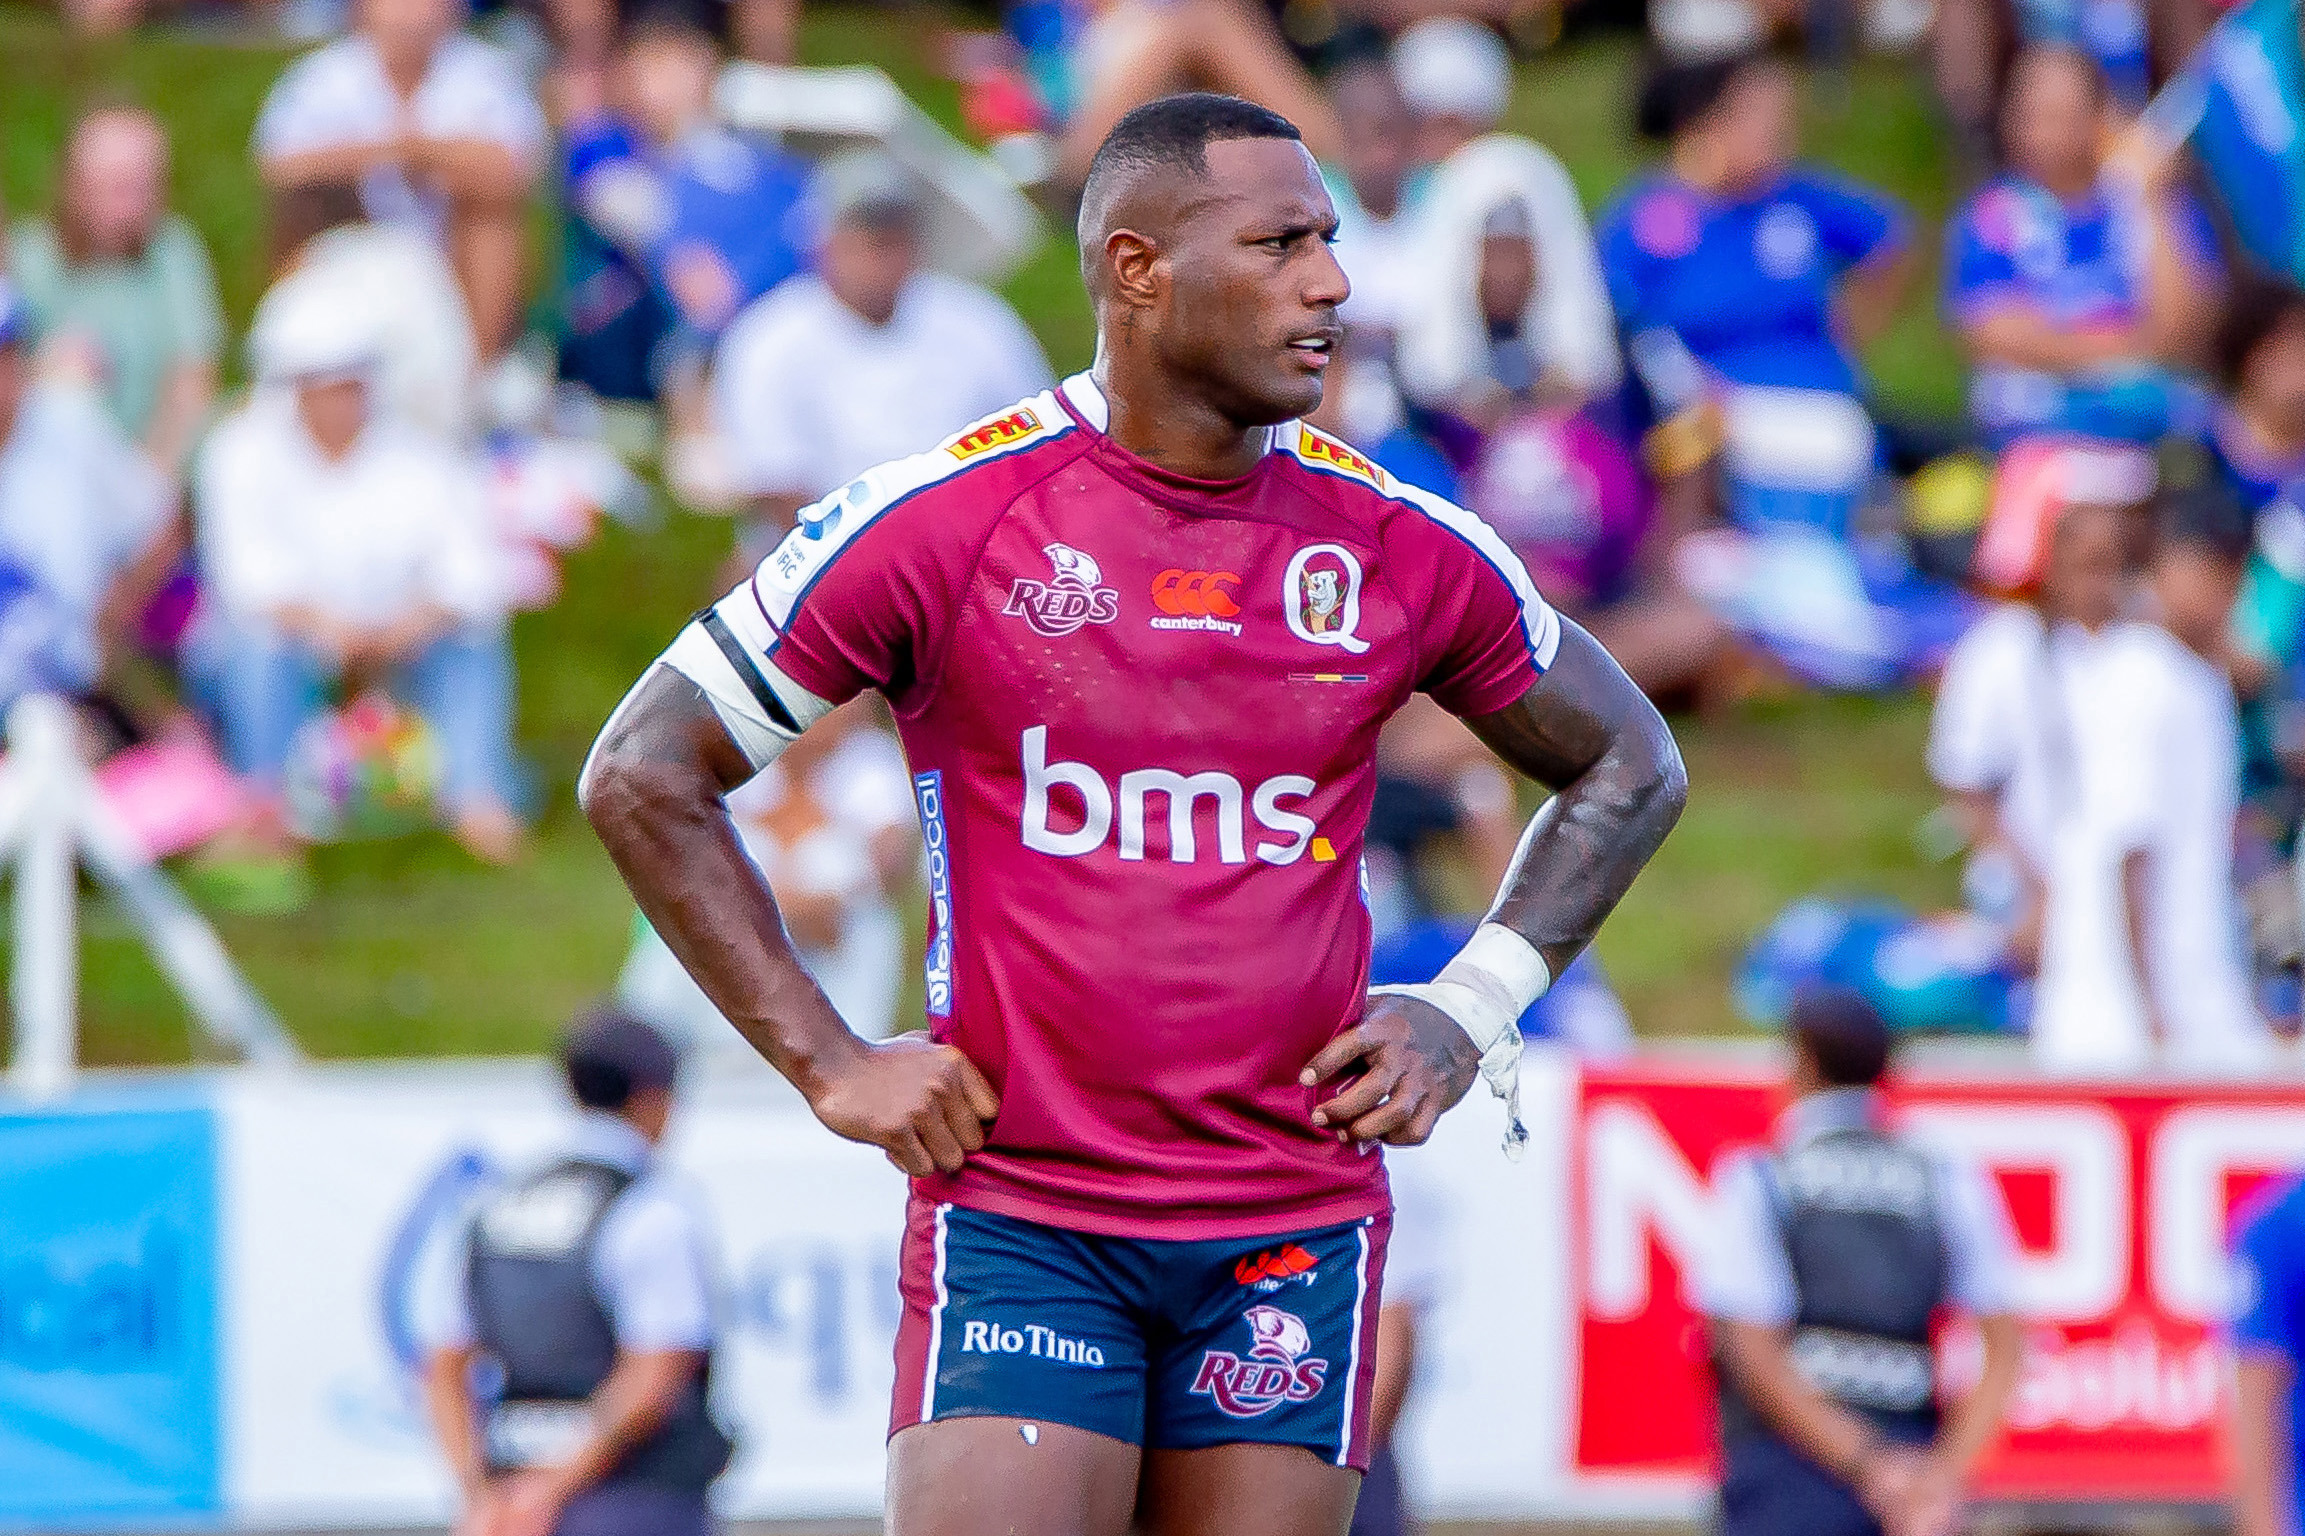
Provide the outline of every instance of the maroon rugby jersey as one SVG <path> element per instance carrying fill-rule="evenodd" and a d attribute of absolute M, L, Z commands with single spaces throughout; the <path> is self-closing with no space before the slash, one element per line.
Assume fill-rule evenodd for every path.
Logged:
<path fill-rule="evenodd" d="M 720 607 L 753 657 L 829 704 L 878 688 L 891 702 L 915 780 L 931 874 L 928 1022 L 983 1070 L 1002 1100 L 986 1146 L 956 1176 L 917 1181 L 920 1196 L 1084 1231 L 1176 1239 L 1252 1236 L 1358 1218 L 1386 1207 L 1381 1161 L 1316 1130 L 1309 1112 L 1336 1087 L 1304 1088 L 1297 1074 L 1363 1007 L 1371 939 L 1360 866 L 1380 724 L 1418 689 L 1463 716 L 1499 710 L 1525 694 L 1554 656 L 1559 623 L 1504 544 L 1469 512 L 1393 480 L 1352 448 L 1295 423 L 1275 430 L 1259 466 L 1236 482 L 1188 480 L 1145 463 L 1104 435 L 1105 402 L 1084 374 L 919 456 L 880 467 L 810 510 L 749 583 Z"/>

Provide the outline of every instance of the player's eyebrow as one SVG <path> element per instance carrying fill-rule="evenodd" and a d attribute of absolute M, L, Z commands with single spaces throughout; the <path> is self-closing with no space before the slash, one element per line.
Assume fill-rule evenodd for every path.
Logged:
<path fill-rule="evenodd" d="M 1310 236 L 1316 236 L 1325 239 L 1333 236 L 1338 227 L 1338 220 L 1332 215 L 1326 218 L 1307 215 L 1273 226 L 1253 226 L 1242 235 L 1242 242 L 1252 244 L 1276 240 L 1294 242 Z"/>

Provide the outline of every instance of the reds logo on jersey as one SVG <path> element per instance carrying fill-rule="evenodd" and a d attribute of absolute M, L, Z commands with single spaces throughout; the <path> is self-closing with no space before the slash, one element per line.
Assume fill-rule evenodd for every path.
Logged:
<path fill-rule="evenodd" d="M 1094 557 L 1060 542 L 1051 542 L 1042 550 L 1052 565 L 1053 577 L 1046 583 L 1022 576 L 1014 579 L 1003 615 L 1023 618 L 1034 631 L 1049 638 L 1063 638 L 1089 623 L 1108 623 L 1118 616 L 1118 590 L 1102 584 L 1102 572 Z"/>
<path fill-rule="evenodd" d="M 1321 1357 L 1305 1358 L 1312 1347 L 1309 1329 L 1300 1317 L 1276 1307 L 1262 1304 L 1249 1308 L 1244 1317 L 1253 1341 L 1245 1358 L 1220 1349 L 1206 1351 L 1190 1393 L 1211 1397 L 1222 1412 L 1234 1418 L 1258 1417 L 1285 1403 L 1308 1403 L 1321 1393 L 1329 1363 Z"/>
<path fill-rule="evenodd" d="M 948 444 L 948 450 L 954 459 L 964 462 L 983 453 L 1014 444 L 1038 433 L 1043 425 L 1031 408 L 1020 408 L 1005 415 L 982 423 L 965 431 Z"/>

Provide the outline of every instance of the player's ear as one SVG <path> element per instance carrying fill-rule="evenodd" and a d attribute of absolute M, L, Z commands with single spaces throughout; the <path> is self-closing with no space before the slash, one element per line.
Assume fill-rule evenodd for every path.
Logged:
<path fill-rule="evenodd" d="M 1111 282 L 1110 297 L 1125 308 L 1154 308 L 1165 276 L 1162 252 L 1156 240 L 1126 228 L 1113 230 L 1104 241 L 1104 254 Z"/>

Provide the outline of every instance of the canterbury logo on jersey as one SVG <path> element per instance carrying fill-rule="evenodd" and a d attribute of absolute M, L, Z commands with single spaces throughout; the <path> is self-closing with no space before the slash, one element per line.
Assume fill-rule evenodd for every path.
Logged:
<path fill-rule="evenodd" d="M 1116 838 L 1122 860 L 1146 860 L 1148 806 L 1156 797 L 1165 807 L 1167 857 L 1172 864 L 1196 864 L 1201 854 L 1198 813 L 1204 801 L 1214 810 L 1216 858 L 1224 864 L 1246 864 L 1251 853 L 1247 820 L 1252 814 L 1260 833 L 1252 848 L 1256 859 L 1275 866 L 1292 865 L 1312 850 L 1318 863 L 1335 858 L 1314 819 L 1282 804 L 1310 798 L 1318 786 L 1309 776 L 1277 774 L 1248 791 L 1238 778 L 1216 769 L 1186 774 L 1163 768 L 1136 769 L 1120 774 L 1116 786 L 1088 764 L 1048 758 L 1048 728 L 1039 725 L 1023 731 L 1020 745 L 1025 790 L 1020 834 L 1027 849 L 1058 857 L 1079 857 L 1099 850 Z"/>
<path fill-rule="evenodd" d="M 1150 594 L 1155 607 L 1161 611 L 1148 621 L 1154 629 L 1206 631 L 1239 636 L 1244 628 L 1237 618 L 1242 609 L 1232 595 L 1242 578 L 1233 571 L 1194 571 L 1172 568 L 1161 571 L 1154 579 Z"/>

